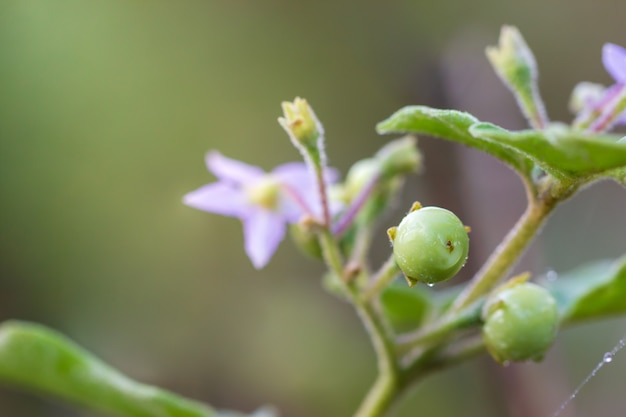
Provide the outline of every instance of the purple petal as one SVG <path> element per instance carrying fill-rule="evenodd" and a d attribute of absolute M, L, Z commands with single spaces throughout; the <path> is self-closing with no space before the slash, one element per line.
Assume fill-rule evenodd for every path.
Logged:
<path fill-rule="evenodd" d="M 331 167 L 326 167 L 324 173 L 324 177 L 327 184 L 333 184 L 337 182 L 339 180 L 340 176 L 339 170 L 335 168 Z"/>
<path fill-rule="evenodd" d="M 281 165 L 275 168 L 272 172 L 285 186 L 285 192 L 281 201 L 281 206 L 280 210 L 284 215 L 289 223 L 295 223 L 299 221 L 304 214 L 321 217 L 322 211 L 318 188 L 312 174 L 304 163 L 296 162 Z M 334 183 L 338 180 L 339 176 L 338 170 L 327 167 L 324 172 L 325 181 L 327 185 Z M 331 211 L 337 212 L 341 205 L 331 205 Z"/>
<path fill-rule="evenodd" d="M 314 216 L 315 214 L 310 205 L 310 202 L 301 196 L 299 191 L 295 192 L 291 189 L 287 189 L 281 197 L 278 210 L 286 222 L 293 224 L 299 222 L 304 215 Z"/>
<path fill-rule="evenodd" d="M 297 188 L 304 184 L 308 184 L 313 181 L 312 177 L 313 175 L 305 164 L 300 162 L 292 162 L 284 164 L 278 166 L 272 170 L 272 174 L 282 182 L 292 187 Z"/>
<path fill-rule="evenodd" d="M 262 169 L 236 160 L 225 157 L 215 150 L 207 154 L 206 159 L 206 163 L 208 168 L 217 178 L 221 180 L 233 182 L 237 184 L 243 184 L 248 183 L 266 175 Z"/>
<path fill-rule="evenodd" d="M 616 44 L 607 43 L 603 46 L 602 59 L 604 66 L 607 71 L 618 83 L 626 83 L 626 49 Z"/>
<path fill-rule="evenodd" d="M 306 183 L 314 183 L 313 175 L 306 165 L 306 164 L 299 162 L 291 162 L 276 167 L 272 172 L 276 177 L 290 185 L 296 187 Z M 326 183 L 331 184 L 335 183 L 339 178 L 339 172 L 337 169 L 330 167 L 326 167 L 324 171 L 324 176 Z"/>
<path fill-rule="evenodd" d="M 245 250 L 253 265 L 257 269 L 261 269 L 268 263 L 284 236 L 286 231 L 285 221 L 280 214 L 266 210 L 255 210 L 247 215 L 243 220 L 245 246 Z"/>
<path fill-rule="evenodd" d="M 615 125 L 626 125 L 626 110 L 625 112 L 621 113 L 616 120 Z"/>
<path fill-rule="evenodd" d="M 183 203 L 197 209 L 226 216 L 237 217 L 242 217 L 245 213 L 251 209 L 243 192 L 229 184 L 222 182 L 218 182 L 203 186 L 198 189 L 187 194 L 183 198 Z"/>

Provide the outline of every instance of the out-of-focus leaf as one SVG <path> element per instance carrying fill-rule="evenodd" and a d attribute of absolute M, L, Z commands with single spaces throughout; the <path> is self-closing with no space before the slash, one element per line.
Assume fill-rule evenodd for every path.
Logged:
<path fill-rule="evenodd" d="M 470 133 L 477 137 L 498 142 L 515 149 L 526 156 L 547 172 L 558 177 L 582 177 L 621 167 L 626 166 L 626 144 L 616 143 L 619 137 L 610 135 L 591 135 L 564 129 L 549 129 L 545 131 L 528 130 L 512 132 L 489 123 L 479 123 L 470 127 Z"/>
<path fill-rule="evenodd" d="M 530 159 L 519 151 L 511 148 L 508 144 L 493 140 L 487 137 L 472 135 L 469 130 L 472 125 L 480 123 L 475 117 L 467 113 L 453 110 L 446 110 L 436 109 L 424 106 L 408 106 L 399 110 L 388 118 L 377 125 L 377 131 L 382 134 L 393 133 L 414 133 L 425 134 L 461 143 L 492 155 L 510 166 L 524 176 L 528 177 L 533 165 Z"/>
<path fill-rule="evenodd" d="M 395 329 L 401 332 L 414 329 L 419 326 L 432 307 L 429 295 L 423 290 L 417 287 L 410 288 L 404 283 L 397 285 L 391 285 L 385 288 L 381 294 L 381 303 L 385 314 Z"/>
<path fill-rule="evenodd" d="M 105 364 L 91 354 L 60 334 L 43 326 L 23 322 L 11 321 L 0 325 L 0 381 L 45 394 L 57 396 L 93 409 L 124 417 L 216 417 L 216 413 L 206 405 L 183 398 L 163 390 L 136 382 Z"/>
<path fill-rule="evenodd" d="M 568 272 L 559 274 L 557 279 L 551 281 L 546 279 L 543 283 L 555 297 L 558 304 L 562 322 L 566 323 L 599 317 L 626 313 L 626 255 L 616 261 L 600 261 L 585 265 Z"/>
<path fill-rule="evenodd" d="M 626 167 L 622 167 L 611 171 L 609 172 L 609 176 L 624 187 L 626 187 Z"/>
<path fill-rule="evenodd" d="M 250 414 L 244 414 L 237 412 L 220 410 L 215 417 L 278 417 L 278 412 L 272 407 L 263 407 Z"/>

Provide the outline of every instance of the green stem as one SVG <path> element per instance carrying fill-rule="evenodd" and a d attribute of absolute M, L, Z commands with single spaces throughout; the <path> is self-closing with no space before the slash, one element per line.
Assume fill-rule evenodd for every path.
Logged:
<path fill-rule="evenodd" d="M 417 380 L 432 372 L 445 369 L 481 354 L 486 351 L 483 338 L 479 335 L 459 342 L 455 345 L 443 350 L 439 352 L 436 349 L 432 350 L 425 350 L 423 355 L 416 356 L 414 361 L 403 370 L 401 384 L 401 389 L 411 386 Z"/>
<path fill-rule="evenodd" d="M 343 263 L 338 245 L 329 230 L 325 228 L 320 235 L 320 241 L 326 263 L 337 278 L 344 293 L 354 306 L 372 342 L 377 357 L 378 373 L 378 378 L 356 413 L 354 417 L 381 417 L 397 397 L 398 367 L 396 361 L 394 338 L 389 327 L 372 303 L 368 302 L 361 298 L 356 289 L 343 279 L 344 272 Z"/>
<path fill-rule="evenodd" d="M 319 239 L 323 257 L 326 264 L 335 275 L 338 280 L 342 281 L 343 269 L 343 259 L 339 248 L 328 228 L 321 230 L 320 232 Z M 349 292 L 347 288 L 343 288 L 347 292 Z"/>
<path fill-rule="evenodd" d="M 499 245 L 473 279 L 455 301 L 447 314 L 452 315 L 475 301 L 490 291 L 505 275 L 514 265 L 530 243 L 559 200 L 551 197 L 530 201 L 528 207 L 512 230 L 507 234 L 501 244 Z"/>
<path fill-rule="evenodd" d="M 399 371 L 396 360 L 394 340 L 388 327 L 371 303 L 364 302 L 355 299 L 354 304 L 361 319 L 372 341 L 377 356 L 378 376 L 374 384 L 364 399 L 361 405 L 355 414 L 355 417 L 382 417 L 398 397 L 398 387 Z"/>
<path fill-rule="evenodd" d="M 331 219 L 329 207 L 328 196 L 326 186 L 326 182 L 324 178 L 324 166 L 321 162 L 315 165 L 316 172 L 316 176 L 318 185 L 318 191 L 322 208 L 323 223 L 325 227 L 330 227 Z"/>
<path fill-rule="evenodd" d="M 393 378 L 380 374 L 368 393 L 354 417 L 378 417 L 382 416 L 388 411 L 397 395 L 397 390 L 398 386 L 396 378 Z"/>
<path fill-rule="evenodd" d="M 362 300 L 368 301 L 372 299 L 383 290 L 386 286 L 390 284 L 400 271 L 395 261 L 393 253 L 381 267 L 379 271 L 375 276 L 371 283 L 365 290 L 362 296 Z"/>
<path fill-rule="evenodd" d="M 539 94 L 537 86 L 533 83 L 527 90 L 519 91 L 518 101 L 523 112 L 526 116 L 532 128 L 539 130 L 545 129 L 549 122 L 542 99 Z M 513 90 L 515 94 L 517 90 Z"/>
<path fill-rule="evenodd" d="M 397 341 L 397 350 L 400 355 L 404 355 L 414 349 L 422 347 L 428 344 L 438 344 L 449 338 L 453 331 L 478 325 L 480 322 L 480 317 L 483 304 L 483 299 L 465 308 L 453 315 L 446 315 L 433 323 L 415 332 L 401 335 Z"/>

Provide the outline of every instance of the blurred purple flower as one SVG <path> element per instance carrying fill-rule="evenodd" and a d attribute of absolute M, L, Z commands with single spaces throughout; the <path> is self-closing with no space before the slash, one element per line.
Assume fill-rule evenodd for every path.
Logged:
<path fill-rule="evenodd" d="M 277 167 L 268 174 L 260 168 L 222 156 L 219 152 L 213 151 L 207 154 L 206 163 L 209 170 L 217 177 L 218 181 L 201 187 L 185 195 L 183 201 L 186 205 L 205 211 L 227 216 L 239 218 L 243 222 L 245 250 L 255 268 L 260 269 L 266 265 L 284 237 L 287 223 L 297 223 L 304 214 L 318 218 L 322 212 L 316 187 L 306 165 L 298 162 L 287 163 Z M 329 170 L 326 176 L 328 181 L 334 181 L 337 176 L 334 170 Z"/>
<path fill-rule="evenodd" d="M 608 73 L 613 77 L 617 84 L 626 84 L 626 49 L 618 45 L 610 43 L 607 43 L 603 46 L 602 57 L 603 64 Z"/>
<path fill-rule="evenodd" d="M 610 105 L 608 103 L 613 102 L 616 97 L 622 94 L 626 86 L 626 49 L 618 45 L 610 43 L 603 44 L 602 55 L 602 61 L 606 70 L 614 79 L 616 83 L 606 89 L 602 98 L 595 106 L 606 107 L 605 113 L 611 113 Z M 626 124 L 626 112 L 621 112 L 611 123 L 606 126 L 606 131 L 612 126 Z M 604 124 L 602 120 L 597 124 Z"/>
<path fill-rule="evenodd" d="M 607 88 L 604 88 L 600 85 L 588 83 L 580 83 L 575 90 L 572 103 L 574 108 L 579 112 L 578 120 L 583 120 L 594 114 L 599 115 L 590 128 L 593 131 L 602 131 L 609 130 L 612 126 L 626 124 L 626 111 L 616 116 L 612 113 L 615 111 L 616 99 L 623 94 L 626 87 L 626 49 L 618 45 L 610 43 L 606 43 L 603 47 L 602 52 L 602 61 L 606 70 L 614 79 L 615 83 Z M 605 123 L 607 119 L 611 119 L 609 123 Z"/>

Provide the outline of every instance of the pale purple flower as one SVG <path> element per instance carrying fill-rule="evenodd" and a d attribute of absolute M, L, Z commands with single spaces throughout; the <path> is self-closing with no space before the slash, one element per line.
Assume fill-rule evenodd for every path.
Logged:
<path fill-rule="evenodd" d="M 599 85 L 587 83 L 581 83 L 574 91 L 574 101 L 579 102 L 574 104 L 580 111 L 577 120 L 585 120 L 590 117 L 594 117 L 594 121 L 590 128 L 593 131 L 605 131 L 616 125 L 621 125 L 626 124 L 626 112 L 616 115 L 614 114 L 618 96 L 623 95 L 626 84 L 626 49 L 618 45 L 610 43 L 606 43 L 603 47 L 602 52 L 602 61 L 606 70 L 616 82 L 608 88 L 603 88 Z"/>
<path fill-rule="evenodd" d="M 608 73 L 613 77 L 617 84 L 626 84 L 626 49 L 618 45 L 610 43 L 607 43 L 603 46 L 602 57 L 603 64 Z"/>
<path fill-rule="evenodd" d="M 287 223 L 296 223 L 305 215 L 319 217 L 321 210 L 316 186 L 305 164 L 297 162 L 287 163 L 277 167 L 268 174 L 260 168 L 222 156 L 219 152 L 213 151 L 207 154 L 206 163 L 209 170 L 217 177 L 218 181 L 201 187 L 185 195 L 182 201 L 187 205 L 205 211 L 227 216 L 239 218 L 243 225 L 245 250 L 255 268 L 260 269 L 266 265 L 284 237 Z M 336 179 L 336 173 L 329 169 L 327 177 L 328 181 Z"/>

